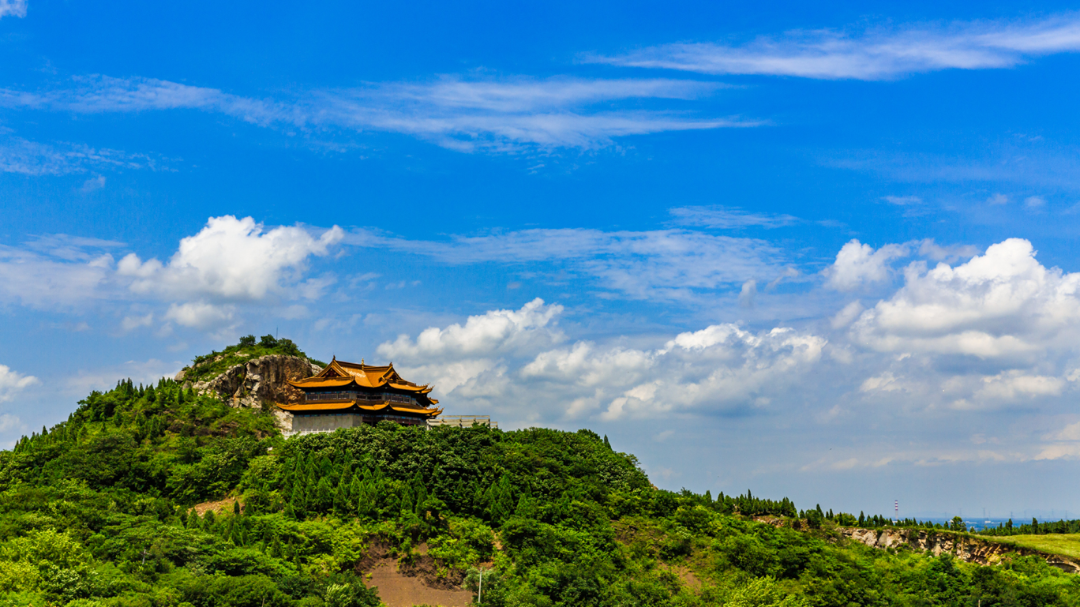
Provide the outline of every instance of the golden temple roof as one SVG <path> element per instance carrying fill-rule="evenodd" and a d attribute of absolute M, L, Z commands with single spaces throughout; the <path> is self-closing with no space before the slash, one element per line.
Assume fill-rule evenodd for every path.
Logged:
<path fill-rule="evenodd" d="M 292 386 L 303 391 L 325 389 L 342 389 L 347 392 L 350 387 L 365 389 L 387 389 L 405 394 L 415 400 L 416 404 L 406 408 L 427 412 L 426 407 L 436 405 L 439 401 L 429 396 L 433 388 L 428 385 L 419 385 L 402 378 L 394 368 L 392 363 L 384 366 L 352 363 L 334 359 L 315 376 L 287 382 Z M 316 410 L 314 403 L 305 403 L 306 409 L 297 410 Z M 369 410 L 366 405 L 356 405 L 362 409 Z M 336 401 L 320 401 L 327 404 Z"/>
<path fill-rule="evenodd" d="M 341 401 L 323 401 L 315 403 L 282 404 L 276 403 L 277 407 L 285 411 L 295 412 L 343 411 L 354 408 L 364 412 L 377 412 L 390 410 L 394 412 L 418 415 L 425 417 L 435 417 L 442 413 L 443 409 L 431 408 L 410 407 L 388 401 L 374 404 L 361 404 L 353 400 L 345 400 Z"/>
<path fill-rule="evenodd" d="M 378 366 L 337 361 L 336 357 L 318 374 L 308 378 L 287 382 L 295 387 L 302 388 L 342 387 L 355 383 L 358 387 L 373 388 L 388 387 L 402 391 L 423 394 L 429 394 L 433 389 L 427 385 L 421 386 L 403 379 L 393 367 L 392 363 L 385 366 Z"/>

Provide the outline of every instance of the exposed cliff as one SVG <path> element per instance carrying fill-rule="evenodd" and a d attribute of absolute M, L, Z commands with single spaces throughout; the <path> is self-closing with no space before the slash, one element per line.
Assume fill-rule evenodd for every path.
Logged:
<path fill-rule="evenodd" d="M 302 379 L 318 373 L 322 368 L 306 359 L 294 356 L 278 355 L 267 355 L 234 365 L 212 379 L 196 382 L 186 382 L 184 387 L 192 387 L 196 392 L 215 394 L 234 407 L 261 407 L 265 403 L 293 403 L 303 400 L 303 393 L 289 385 L 286 381 Z M 176 381 L 184 381 L 186 372 L 182 371 L 175 377 Z M 286 416 L 279 411 L 275 411 L 279 416 L 279 421 L 283 422 Z"/>
<path fill-rule="evenodd" d="M 1047 563 L 1071 573 L 1080 573 L 1080 564 L 1077 560 L 1059 555 L 1048 554 L 961 534 L 914 529 L 869 529 L 840 527 L 836 530 L 843 536 L 868 546 L 882 549 L 907 547 L 922 552 L 928 551 L 935 555 L 949 553 L 962 560 L 987 565 L 999 563 L 1008 554 L 1037 555 L 1045 559 Z"/>

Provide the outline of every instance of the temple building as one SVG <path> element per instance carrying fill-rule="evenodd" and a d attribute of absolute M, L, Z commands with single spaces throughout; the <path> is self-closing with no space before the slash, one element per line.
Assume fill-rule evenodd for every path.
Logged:
<path fill-rule="evenodd" d="M 438 401 L 429 397 L 432 387 L 425 385 L 418 385 L 401 378 L 392 365 L 378 366 L 337 361 L 336 357 L 318 375 L 287 383 L 303 392 L 304 398 L 300 403 L 276 404 L 278 408 L 292 415 L 291 433 L 331 432 L 337 429 L 389 421 L 405 425 L 426 425 L 427 421 L 442 413 L 442 409 L 434 408 Z"/>

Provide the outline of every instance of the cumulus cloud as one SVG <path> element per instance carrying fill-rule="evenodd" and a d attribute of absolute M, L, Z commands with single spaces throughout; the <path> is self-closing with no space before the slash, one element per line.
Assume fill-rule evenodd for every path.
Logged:
<path fill-rule="evenodd" d="M 1012 401 L 1018 398 L 1033 398 L 1043 396 L 1057 396 L 1061 394 L 1067 382 L 1061 378 L 1038 375 L 1031 375 L 1019 370 L 1012 370 L 992 376 L 982 378 L 983 385 L 976 393 L 976 398 Z"/>
<path fill-rule="evenodd" d="M 126 245 L 117 242 L 57 235 L 38 237 L 19 247 L 0 245 L 0 301 L 43 309 L 86 312 L 88 303 L 135 302 L 141 307 L 138 315 L 126 315 L 120 323 L 120 330 L 127 331 L 152 324 L 155 314 L 145 308 L 163 304 L 169 306 L 158 318 L 183 326 L 204 329 L 225 327 L 237 321 L 241 304 L 279 305 L 292 298 L 317 299 L 336 279 L 332 276 L 305 277 L 310 259 L 328 255 L 344 234 L 339 227 L 316 231 L 299 226 L 282 226 L 269 229 L 250 218 L 212 217 L 198 234 L 182 239 L 176 253 L 165 263 L 153 258 L 143 262 L 134 252 L 116 262 L 113 253 Z"/>
<path fill-rule="evenodd" d="M 379 346 L 380 356 L 392 356 L 413 372 L 429 378 L 438 390 L 456 403 L 469 402 L 479 408 L 494 407 L 519 419 L 533 415 L 564 417 L 596 416 L 610 420 L 632 417 L 648 417 L 671 412 L 736 413 L 766 406 L 820 360 L 825 338 L 783 327 L 755 334 L 732 324 L 713 325 L 699 331 L 678 334 L 656 348 L 646 349 L 581 340 L 564 347 L 556 344 L 566 338 L 550 325 L 562 309 L 536 300 L 517 311 L 498 310 L 470 318 L 465 324 L 425 330 L 415 341 L 405 336 Z"/>
<path fill-rule="evenodd" d="M 831 30 L 793 31 L 780 36 L 763 36 L 741 46 L 710 43 L 676 43 L 645 48 L 618 56 L 592 57 L 586 60 L 623 66 L 680 70 L 710 74 L 754 74 L 826 79 L 887 80 L 911 74 L 950 69 L 996 69 L 1014 67 L 1033 57 L 1080 51 L 1080 18 L 1074 13 L 1026 22 L 998 22 L 992 21 L 956 22 L 946 25 L 907 25 L 874 28 L 860 32 Z"/>
<path fill-rule="evenodd" d="M 182 326 L 204 329 L 214 328 L 229 324 L 233 321 L 235 313 L 235 305 L 217 305 L 204 302 L 189 302 L 182 304 L 171 304 L 165 314 L 165 318 Z"/>
<path fill-rule="evenodd" d="M 130 289 L 137 293 L 157 293 L 169 297 L 194 295 L 233 301 L 254 301 L 281 294 L 283 281 L 296 282 L 309 256 L 325 256 L 331 247 L 342 239 L 343 231 L 336 226 L 315 237 L 304 228 L 283 226 L 266 231 L 264 226 L 250 217 L 241 219 L 231 216 L 209 218 L 206 226 L 198 234 L 182 239 L 178 250 L 166 264 L 154 259 L 142 261 L 133 252 L 121 259 L 117 267 L 118 274 L 131 279 Z"/>
<path fill-rule="evenodd" d="M 955 267 L 942 263 L 928 271 L 922 262 L 912 263 L 905 271 L 905 284 L 897 293 L 864 312 L 851 328 L 856 341 L 872 349 L 889 352 L 921 352 L 968 355 L 985 359 L 1042 353 L 1049 350 L 1075 347 L 1080 317 L 1080 274 L 1067 274 L 1056 268 L 1046 268 L 1035 259 L 1036 254 L 1030 242 L 1022 239 L 1010 239 L 987 248 L 985 253 Z"/>
<path fill-rule="evenodd" d="M 852 291 L 866 284 L 883 282 L 889 278 L 889 262 L 893 259 L 909 255 L 909 249 L 903 245 L 886 245 L 875 251 L 871 246 L 853 239 L 842 247 L 838 253 L 834 263 L 826 271 L 828 285 L 835 289 L 843 291 Z"/>
<path fill-rule="evenodd" d="M 37 377 L 21 374 L 4 365 L 0 365 L 0 402 L 8 401 L 13 399 L 17 393 L 30 386 L 40 383 Z"/>
<path fill-rule="evenodd" d="M 522 378 L 543 379 L 543 394 L 564 393 L 567 401 L 577 404 L 565 413 L 573 415 L 599 409 L 601 419 L 613 420 L 629 417 L 652 417 L 672 412 L 735 413 L 766 407 L 779 395 L 789 395 L 786 390 L 818 362 L 826 342 L 824 338 L 785 327 L 754 334 L 731 324 L 713 325 L 699 331 L 681 333 L 654 351 L 578 342 L 573 347 L 543 352 L 521 370 Z"/>
<path fill-rule="evenodd" d="M 402 333 L 395 341 L 382 343 L 377 349 L 378 354 L 388 359 L 403 361 L 421 375 L 432 377 L 431 381 L 446 393 L 497 367 L 501 357 L 528 353 L 561 341 L 564 335 L 554 326 L 556 318 L 564 309 L 556 304 L 547 305 L 538 297 L 518 310 L 495 310 L 469 317 L 464 325 L 456 323 L 445 328 L 431 327 L 421 332 L 415 340 Z"/>

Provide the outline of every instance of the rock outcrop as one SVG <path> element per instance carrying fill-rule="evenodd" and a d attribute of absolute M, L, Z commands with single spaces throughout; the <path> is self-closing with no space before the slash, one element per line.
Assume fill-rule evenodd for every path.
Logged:
<path fill-rule="evenodd" d="M 964 561 L 987 565 L 999 563 L 1006 555 L 1012 554 L 1041 556 L 1050 564 L 1070 573 L 1080 573 L 1080 562 L 1065 556 L 1047 554 L 1006 544 L 958 534 L 915 529 L 869 529 L 840 527 L 838 531 L 843 536 L 868 546 L 883 549 L 907 546 L 914 550 L 930 552 L 936 556 L 947 552 Z"/>
<path fill-rule="evenodd" d="M 320 372 L 321 368 L 304 358 L 282 355 L 267 355 L 235 365 L 211 380 L 185 384 L 200 393 L 216 394 L 227 403 L 235 407 L 262 407 L 264 403 L 294 403 L 303 400 L 303 393 L 289 385 L 287 381 L 309 377 Z M 279 425 L 286 423 L 287 414 L 277 410 Z M 184 381 L 185 372 L 181 371 L 176 377 L 176 381 Z"/>

